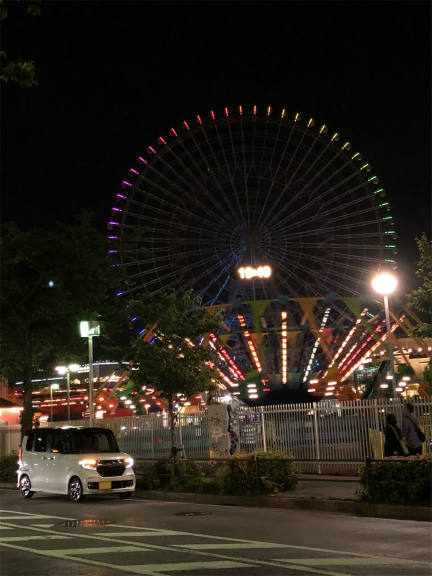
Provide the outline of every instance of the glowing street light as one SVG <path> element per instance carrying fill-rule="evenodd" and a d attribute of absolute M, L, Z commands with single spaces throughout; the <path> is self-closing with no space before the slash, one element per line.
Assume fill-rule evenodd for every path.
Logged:
<path fill-rule="evenodd" d="M 68 367 L 62 365 L 55 367 L 55 369 L 59 375 L 66 375 L 67 381 L 67 420 L 70 421 L 70 372 L 75 372 L 81 367 L 77 364 L 70 364 Z"/>
<path fill-rule="evenodd" d="M 373 278 L 372 283 L 372 287 L 378 294 L 383 295 L 388 337 L 388 351 L 390 366 L 390 372 L 389 376 L 391 376 L 392 384 L 393 396 L 397 397 L 395 385 L 393 348 L 393 343 L 391 334 L 391 330 L 389 313 L 388 296 L 393 293 L 397 286 L 397 278 L 393 275 L 389 273 L 380 273 Z"/>
<path fill-rule="evenodd" d="M 58 390 L 59 388 L 59 384 L 55 383 L 54 383 L 50 385 L 50 422 L 54 421 L 53 420 L 53 390 Z"/>

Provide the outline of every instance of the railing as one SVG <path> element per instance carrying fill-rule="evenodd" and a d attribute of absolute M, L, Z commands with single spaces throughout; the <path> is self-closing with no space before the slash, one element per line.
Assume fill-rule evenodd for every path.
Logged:
<path fill-rule="evenodd" d="M 359 462 L 364 462 L 368 458 L 383 458 L 383 435 L 386 413 L 393 411 L 400 425 L 402 418 L 402 406 L 399 400 L 382 399 L 340 403 L 335 401 L 301 404 L 258 407 L 243 407 L 232 410 L 230 418 L 226 417 L 215 430 L 210 428 L 207 412 L 179 415 L 176 430 L 176 446 L 182 448 L 181 455 L 193 459 L 206 459 L 210 457 L 210 435 L 226 436 L 226 446 L 229 446 L 229 433 L 236 438 L 232 445 L 236 452 L 267 451 L 274 450 L 290 453 L 301 466 L 301 472 L 317 472 L 356 473 Z M 140 459 L 166 458 L 171 452 L 170 431 L 167 415 L 152 414 L 141 416 L 96 420 L 95 424 L 112 429 L 118 440 L 121 449 Z M 423 453 L 431 454 L 432 423 L 431 418 L 432 400 L 417 399 L 414 403 L 416 417 L 426 436 L 426 441 L 423 445 Z M 0 427 L 1 455 L 7 454 L 19 444 L 19 427 Z M 71 425 L 88 425 L 88 421 L 71 421 Z M 69 423 L 54 422 L 55 427 Z"/>

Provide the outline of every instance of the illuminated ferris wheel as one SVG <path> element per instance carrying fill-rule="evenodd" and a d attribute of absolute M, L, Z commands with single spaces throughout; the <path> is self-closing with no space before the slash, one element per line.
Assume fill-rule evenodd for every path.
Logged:
<path fill-rule="evenodd" d="M 130 281 L 119 295 L 145 291 L 154 293 L 167 288 L 182 290 L 192 288 L 201 296 L 203 305 L 230 302 L 233 298 L 254 299 L 274 298 L 283 293 L 290 297 L 329 294 L 358 295 L 366 292 L 371 272 L 385 265 L 395 267 L 395 231 L 386 194 L 368 162 L 335 132 L 309 118 L 303 121 L 298 113 L 290 115 L 284 110 L 248 108 L 240 106 L 235 109 L 226 108 L 219 113 L 213 111 L 182 123 L 143 151 L 123 182 L 108 226 L 114 265 L 124 267 Z M 246 283 L 238 270 L 266 270 L 264 274 L 250 274 Z"/>

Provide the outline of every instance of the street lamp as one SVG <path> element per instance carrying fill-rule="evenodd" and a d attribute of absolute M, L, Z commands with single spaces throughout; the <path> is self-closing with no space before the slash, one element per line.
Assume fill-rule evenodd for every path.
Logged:
<path fill-rule="evenodd" d="M 91 427 L 93 425 L 94 417 L 93 394 L 93 342 L 92 340 L 94 336 L 100 336 L 100 326 L 98 322 L 94 321 L 80 321 L 80 336 L 88 338 L 89 360 L 89 422 Z"/>
<path fill-rule="evenodd" d="M 70 421 L 70 372 L 75 372 L 81 367 L 77 364 L 71 364 L 68 366 L 57 366 L 55 369 L 59 375 L 66 375 L 67 381 L 67 421 Z"/>
<path fill-rule="evenodd" d="M 372 286 L 375 291 L 383 296 L 386 320 L 388 339 L 387 343 L 390 366 L 390 374 L 392 382 L 393 396 L 397 397 L 395 386 L 394 364 L 393 349 L 393 343 L 391 334 L 391 330 L 389 313 L 388 296 L 393 293 L 397 286 L 397 278 L 393 275 L 389 273 L 380 273 L 373 278 L 372 282 Z"/>
<path fill-rule="evenodd" d="M 59 388 L 59 384 L 55 383 L 50 385 L 50 422 L 54 421 L 53 420 L 53 390 L 58 390 Z"/>

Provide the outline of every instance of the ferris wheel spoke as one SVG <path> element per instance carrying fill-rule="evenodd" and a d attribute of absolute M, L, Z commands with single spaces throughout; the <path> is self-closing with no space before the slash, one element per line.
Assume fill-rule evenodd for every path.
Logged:
<path fill-rule="evenodd" d="M 215 124 L 215 129 L 219 145 L 219 149 L 221 150 L 222 154 L 229 178 L 229 180 L 237 206 L 238 214 L 243 222 L 248 220 L 244 217 L 242 204 L 241 204 L 238 191 L 235 182 L 231 168 L 228 162 L 224 146 L 223 145 L 220 134 L 218 124 Z M 238 168 L 235 157 L 234 159 L 234 171 Z M 232 144 L 232 136 L 230 140 Z M 230 126 L 229 121 L 228 124 Z"/>
<path fill-rule="evenodd" d="M 202 210 L 202 217 L 210 223 L 212 219 L 208 220 L 207 215 L 210 209 L 209 202 L 205 200 L 208 199 L 215 210 L 214 217 L 218 218 L 225 214 L 226 210 L 218 201 L 214 194 L 209 194 L 207 188 L 204 183 L 206 176 L 195 161 L 192 164 L 196 171 L 194 174 L 175 152 L 171 150 L 171 154 L 176 161 L 183 169 L 175 171 L 175 177 L 181 180 L 183 187 L 177 186 L 177 195 L 173 190 L 170 195 L 178 208 L 176 209 L 180 211 L 179 199 L 182 199 L 187 191 L 193 195 L 194 203 L 197 203 Z M 174 171 L 171 165 L 165 161 L 164 156 L 160 160 L 167 170 Z M 184 214 L 190 215 L 189 207 L 183 207 Z M 159 174 L 163 174 L 152 166 L 152 170 Z M 198 183 L 200 194 L 196 194 L 196 187 Z M 174 181 L 167 180 L 168 183 L 172 182 L 174 185 Z M 187 174 L 189 177 L 189 182 L 186 178 Z M 200 178 L 196 178 L 198 174 Z M 172 188 L 176 188 L 173 184 Z M 189 155 L 189 150 L 186 151 Z"/>
<path fill-rule="evenodd" d="M 280 173 L 281 167 L 286 156 L 286 153 L 290 144 L 295 125 L 293 121 L 287 140 L 286 141 L 283 150 L 280 156 L 279 162 L 273 176 L 262 206 L 258 221 L 261 222 L 264 213 L 266 209 L 272 193 L 275 184 Z M 280 201 L 285 193 L 283 190 L 275 200 L 273 204 L 270 208 L 267 214 L 269 217 L 272 212 L 274 207 L 278 206 Z M 276 149 L 276 145 L 273 150 L 272 158 Z M 265 219 L 262 223 L 262 225 L 265 225 L 266 221 Z"/>
<path fill-rule="evenodd" d="M 195 148 L 199 153 L 199 155 L 207 166 L 208 173 L 206 177 L 211 177 L 211 181 L 215 184 L 219 194 L 213 194 L 205 187 L 206 194 L 211 200 L 219 205 L 221 210 L 224 214 L 227 213 L 235 214 L 235 210 L 231 203 L 229 196 L 226 192 L 217 175 L 221 170 L 220 164 L 217 158 L 215 151 L 204 126 L 201 126 L 201 131 L 214 164 L 215 169 L 209 168 L 212 164 L 204 154 L 202 148 L 198 144 L 193 133 L 191 134 L 191 138 L 194 144 Z M 199 169 L 194 158 L 190 153 L 189 149 L 184 146 L 183 142 L 180 143 L 182 147 L 188 157 L 189 161 Z"/>
<path fill-rule="evenodd" d="M 346 220 L 348 219 L 354 222 L 354 218 L 364 214 L 377 213 L 377 206 L 370 206 L 366 208 L 356 210 L 356 212 L 340 214 L 341 210 L 341 206 L 337 206 L 332 209 L 324 210 L 325 205 L 323 205 L 318 212 L 308 216 L 302 220 L 296 220 L 295 225 L 296 227 L 303 226 L 307 224 L 315 224 L 319 221 L 329 216 L 333 216 L 332 222 L 336 222 L 342 219 Z M 293 218 L 303 211 L 301 207 L 300 209 L 280 219 L 275 226 L 276 229 L 283 227 L 291 222 Z M 349 203 L 350 206 L 358 204 L 368 198 L 361 198 L 356 199 Z M 355 222 L 352 226 L 355 227 Z M 376 223 L 379 220 L 375 220 Z"/>
<path fill-rule="evenodd" d="M 338 152 L 322 167 L 320 171 L 316 174 L 297 191 L 294 195 L 289 198 L 288 202 L 284 205 L 283 210 L 287 212 L 293 204 L 299 201 L 306 190 L 308 190 L 314 181 L 335 162 L 337 161 L 342 153 L 342 150 L 338 150 Z M 351 160 L 347 160 L 344 164 L 334 171 L 326 178 L 320 181 L 319 185 L 309 193 L 309 198 L 311 202 L 314 198 L 314 195 L 320 188 L 333 179 L 351 163 Z M 275 206 L 279 206 L 279 203 L 289 189 L 289 183 L 284 185 L 284 186 L 276 201 L 273 205 L 273 211 L 269 212 L 267 216 L 266 222 L 267 224 L 274 209 Z M 311 170 L 307 170 L 303 178 L 304 178 L 307 173 Z M 327 150 L 328 146 L 324 149 Z M 318 196 L 319 199 L 322 196 Z M 351 175 L 348 179 L 352 177 Z"/>

